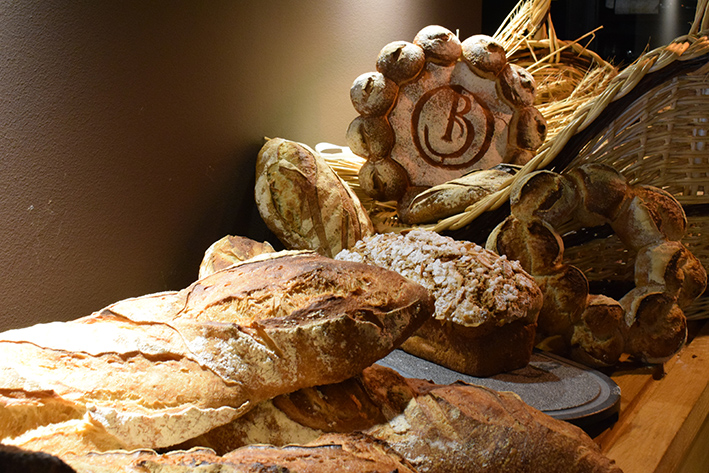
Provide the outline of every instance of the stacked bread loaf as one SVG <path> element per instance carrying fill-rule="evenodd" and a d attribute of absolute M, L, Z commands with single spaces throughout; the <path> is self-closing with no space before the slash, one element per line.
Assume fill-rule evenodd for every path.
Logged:
<path fill-rule="evenodd" d="M 582 430 L 565 422 L 553 419 L 529 407 L 512 394 L 496 392 L 483 387 L 461 384 L 442 386 L 421 380 L 405 379 L 389 369 L 374 365 L 355 378 L 339 384 L 305 389 L 258 405 L 260 426 L 246 416 L 191 442 L 193 448 L 160 455 L 153 452 L 113 452 L 96 455 L 66 456 L 66 461 L 80 473 L 94 472 L 97 465 L 120 472 L 141 466 L 154 473 L 182 472 L 193 465 L 218 467 L 221 472 L 259 472 L 288 471 L 328 472 L 332 471 L 415 472 L 461 473 L 491 471 L 535 473 L 540 472 L 621 473 L 614 463 L 601 454 L 598 447 Z M 248 439 L 228 434 L 251 431 L 252 437 Z"/>
<path fill-rule="evenodd" d="M 490 234 L 487 245 L 489 249 L 520 261 L 523 267 L 533 275 L 544 292 L 544 304 L 539 316 L 538 334 L 542 337 L 557 337 L 573 357 L 592 366 L 614 365 L 622 353 L 628 353 L 644 362 L 662 363 L 682 348 L 687 336 L 686 319 L 682 311 L 703 292 L 707 283 L 707 274 L 699 261 L 680 241 L 686 230 L 686 219 L 681 205 L 669 193 L 651 186 L 629 185 L 621 174 L 610 166 L 599 164 L 586 164 L 563 175 L 548 171 L 537 171 L 520 180 L 511 190 L 511 215 Z M 557 230 L 563 224 L 575 228 L 608 225 L 635 256 L 635 287 L 618 301 L 604 295 L 589 294 L 588 280 L 581 270 L 563 262 L 563 241 Z"/>
<path fill-rule="evenodd" d="M 308 471 L 439 472 L 487 471 L 491 468 L 533 473 L 553 471 L 620 472 L 583 431 L 529 407 L 515 396 L 465 384 L 439 386 L 423 380 L 405 379 L 390 369 L 371 364 L 399 344 L 434 313 L 434 301 L 427 289 L 387 269 L 353 262 L 331 260 L 310 252 L 270 252 L 267 245 L 231 236 L 206 252 L 202 278 L 183 291 L 155 294 L 119 302 L 95 314 L 72 322 L 40 325 L 1 334 L 0 421 L 4 443 L 20 446 L 22 450 L 1 451 L 12 465 L 36 465 L 81 473 L 150 471 L 154 473 L 201 471 L 211 468 L 224 472 Z M 217 270 L 207 262 L 222 261 L 221 252 L 238 262 Z M 34 454 L 23 449 L 48 451 L 62 458 Z"/>
<path fill-rule="evenodd" d="M 55 453 L 98 451 L 119 448 L 168 448 L 238 418 L 261 401 L 308 386 L 337 382 L 354 376 L 399 345 L 433 313 L 433 301 L 428 291 L 391 271 L 367 265 L 335 261 L 310 252 L 282 252 L 248 260 L 202 278 L 182 291 L 154 294 L 122 301 L 79 320 L 37 325 L 0 334 L 0 439 L 6 444 Z"/>

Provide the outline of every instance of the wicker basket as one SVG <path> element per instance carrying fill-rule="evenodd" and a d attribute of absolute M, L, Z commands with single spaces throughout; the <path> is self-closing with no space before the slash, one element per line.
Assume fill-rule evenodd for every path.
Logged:
<path fill-rule="evenodd" d="M 665 46 L 646 53 L 632 64 L 620 71 L 583 46 L 584 38 L 574 41 L 561 41 L 556 38 L 548 12 L 550 0 L 527 0 L 519 3 L 494 36 L 505 47 L 511 61 L 528 68 L 537 81 L 538 107 L 547 120 L 549 130 L 546 140 L 532 160 L 516 175 L 515 180 L 540 168 L 563 172 L 587 162 L 599 162 L 611 165 L 622 173 L 631 184 L 653 185 L 671 192 L 684 206 L 690 224 L 684 242 L 709 269 L 709 83 L 709 0 L 699 0 L 694 22 L 688 34 Z M 633 255 L 609 232 L 593 230 L 565 235 L 565 260 L 584 270 L 591 284 L 615 285 L 620 292 L 633 283 Z M 483 243 L 492 228 L 509 214 L 509 192 L 514 180 L 509 185 L 473 204 L 464 211 L 425 227 L 458 238 Z M 378 231 L 400 231 L 408 228 L 397 221 L 392 205 L 372 201 L 362 196 Z M 705 294 L 686 312 L 689 318 L 709 317 L 709 298 Z M 349 161 L 354 170 L 360 163 L 345 150 L 331 159 L 342 162 Z M 345 180 L 356 186 L 356 171 Z"/>

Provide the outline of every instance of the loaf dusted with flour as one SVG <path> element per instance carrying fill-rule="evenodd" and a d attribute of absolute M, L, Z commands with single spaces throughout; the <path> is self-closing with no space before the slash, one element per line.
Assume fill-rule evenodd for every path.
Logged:
<path fill-rule="evenodd" d="M 369 263 L 391 269 L 429 289 L 436 298 L 436 309 L 433 317 L 401 345 L 405 351 L 463 373 L 475 376 L 488 376 L 526 366 L 531 356 L 535 335 L 537 316 L 542 304 L 541 292 L 533 278 L 522 269 L 518 262 L 509 260 L 470 242 L 459 241 L 427 230 L 413 230 L 405 234 L 379 234 L 363 239 L 350 249 L 337 254 L 337 259 Z"/>
<path fill-rule="evenodd" d="M 71 322 L 42 324 L 0 334 L 0 440 L 4 443 L 55 454 L 119 448 L 160 448 L 178 444 L 237 418 L 261 401 L 305 387 L 342 381 L 355 375 L 400 344 L 433 313 L 433 301 L 428 291 L 391 271 L 362 264 L 335 261 L 310 252 L 280 252 L 249 260 L 209 275 L 181 291 L 160 293 L 121 301 L 91 315 Z"/>

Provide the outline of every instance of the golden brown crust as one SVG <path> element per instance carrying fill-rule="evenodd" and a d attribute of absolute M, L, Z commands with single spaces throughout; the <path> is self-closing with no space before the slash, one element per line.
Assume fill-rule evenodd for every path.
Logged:
<path fill-rule="evenodd" d="M 207 449 L 197 449 L 159 454 L 147 451 L 127 452 L 114 452 L 78 457 L 68 457 L 67 462 L 73 466 L 78 473 L 96 473 L 98 466 L 114 473 L 132 472 L 137 469 L 157 473 L 187 473 L 197 468 L 201 471 L 218 471 L 224 473 L 266 473 L 298 471 L 317 473 L 328 473 L 333 471 L 359 473 L 365 471 L 373 473 L 416 473 L 409 463 L 384 443 L 377 439 L 362 433 L 326 435 L 306 445 L 290 445 L 279 447 L 268 445 L 256 445 L 243 447 L 221 456 Z"/>
<path fill-rule="evenodd" d="M 583 431 L 572 425 L 552 418 L 528 406 L 512 393 L 500 393 L 478 386 L 461 384 L 445 386 L 431 386 L 420 390 L 402 413 L 385 424 L 374 427 L 367 433 L 384 440 L 422 472 L 439 471 L 449 473 L 479 471 L 499 471 L 525 473 L 559 471 L 621 473 L 613 462 L 602 455 L 599 448 Z"/>
<path fill-rule="evenodd" d="M 376 64 L 376 69 L 381 73 L 398 84 L 411 80 L 419 74 L 423 68 L 426 60 L 424 51 L 421 47 L 412 43 L 405 41 L 394 41 L 384 46 L 377 57 Z"/>
<path fill-rule="evenodd" d="M 581 320 L 573 326 L 573 334 L 570 340 L 573 357 L 577 360 L 590 366 L 611 366 L 615 364 L 625 350 L 625 338 L 624 309 L 618 301 L 603 295 L 591 295 L 581 316 Z"/>
<path fill-rule="evenodd" d="M 666 361 L 683 347 L 687 336 L 687 321 L 682 311 L 676 303 L 674 298 L 662 291 L 660 287 L 645 286 L 633 289 L 619 301 L 625 310 L 627 333 L 626 348 L 630 354 L 645 362 L 652 363 L 661 363 Z"/>
<path fill-rule="evenodd" d="M 420 46 L 423 50 L 426 57 L 433 62 L 446 65 L 456 62 L 461 55 L 462 50 L 460 41 L 456 35 L 444 27 L 436 25 L 429 25 L 420 30 L 416 35 L 413 42 L 416 45 Z"/>
<path fill-rule="evenodd" d="M 338 254 L 337 258 L 379 265 L 391 269 L 429 289 L 436 299 L 435 322 L 429 321 L 402 345 L 404 349 L 424 358 L 452 369 L 479 376 L 486 376 L 522 366 L 528 362 L 531 355 L 531 343 L 542 299 L 541 292 L 532 278 L 518 264 L 469 242 L 457 241 L 430 231 L 414 230 L 404 235 L 382 234 L 366 238 L 350 249 Z"/>
<path fill-rule="evenodd" d="M 368 396 L 359 378 L 351 378 L 340 383 L 303 389 L 276 397 L 272 401 L 275 407 L 281 411 L 292 420 L 309 428 L 323 432 L 348 432 L 366 429 L 374 425 L 385 421 L 384 417 L 378 407 Z"/>
<path fill-rule="evenodd" d="M 368 215 L 358 198 L 350 188 L 329 166 L 319 154 L 304 144 L 278 138 L 267 140 L 258 155 L 256 165 L 255 201 L 261 216 L 268 227 L 289 250 L 312 250 L 329 257 L 374 231 Z"/>
<path fill-rule="evenodd" d="M 381 116 L 367 116 L 369 117 L 357 116 L 350 124 L 346 132 L 346 141 L 349 148 L 357 155 L 369 159 L 375 160 L 387 158 L 394 144 L 394 132 L 385 117 Z"/>
<path fill-rule="evenodd" d="M 524 106 L 531 106 L 535 104 L 536 88 L 536 84 L 533 75 L 524 68 L 513 63 L 509 63 L 501 71 L 502 77 L 498 83 L 503 97 L 513 105 Z"/>
<path fill-rule="evenodd" d="M 347 129 L 347 144 L 352 152 L 372 163 L 361 167 L 360 185 L 363 192 L 376 200 L 396 201 L 400 219 L 411 225 L 422 221 L 410 213 L 411 219 L 405 214 L 413 196 L 412 189 L 425 189 L 448 183 L 474 170 L 489 169 L 501 163 L 524 165 L 533 157 L 546 135 L 546 121 L 534 105 L 535 81 L 525 69 L 508 63 L 505 49 L 490 36 L 476 35 L 461 42 L 456 34 L 442 26 L 430 25 L 418 31 L 412 43 L 401 41 L 389 43 L 380 52 L 377 59 L 377 71 L 397 87 L 397 96 L 390 108 L 378 114 L 372 112 L 372 107 L 362 107 L 361 100 L 352 101 L 359 113 Z M 354 83 L 355 95 L 360 96 L 362 79 Z M 385 110 L 390 103 L 383 100 L 377 111 Z M 399 164 L 395 169 L 389 161 Z"/>
<path fill-rule="evenodd" d="M 653 186 L 641 185 L 637 185 L 633 187 L 633 192 L 640 197 L 648 208 L 654 223 L 667 240 L 678 241 L 684 237 L 687 229 L 687 218 L 681 204 L 671 194 L 664 190 Z"/>
<path fill-rule="evenodd" d="M 571 181 L 564 176 L 550 171 L 542 170 L 525 175 L 511 190 L 510 199 L 511 212 L 515 217 L 525 221 L 535 217 L 547 222 L 554 227 L 570 220 L 578 204 L 579 198 L 575 187 Z"/>
<path fill-rule="evenodd" d="M 399 218 L 405 223 L 410 224 L 430 223 L 461 212 L 474 203 L 500 189 L 512 179 L 513 175 L 506 170 L 497 168 L 474 171 L 460 178 L 415 193 L 412 199 L 401 199 L 398 209 Z"/>
<path fill-rule="evenodd" d="M 630 186 L 618 171 L 607 165 L 590 163 L 571 170 L 565 176 L 549 171 L 536 171 L 514 182 L 510 198 L 511 215 L 491 232 L 487 244 L 488 248 L 518 260 L 533 275 L 544 293 L 544 303 L 538 320 L 538 338 L 541 346 L 560 348 L 577 360 L 593 366 L 607 366 L 616 362 L 624 350 L 642 361 L 660 364 L 682 348 L 685 338 L 682 310 L 703 293 L 707 284 L 707 273 L 698 260 L 680 241 L 686 228 L 686 217 L 679 202 L 667 192 L 651 186 Z M 588 294 L 588 281 L 580 270 L 563 264 L 563 245 L 555 226 L 582 226 L 610 225 L 618 237 L 636 255 L 635 268 L 636 289 L 624 296 L 621 305 L 609 298 Z M 548 223 L 547 232 L 559 239 L 558 251 L 553 251 L 553 237 L 540 238 L 540 232 L 530 232 L 530 225 L 542 221 Z M 657 301 L 658 307 L 651 310 L 648 301 Z M 621 310 L 627 311 L 624 317 L 618 316 Z M 659 341 L 654 344 L 650 341 L 653 336 Z"/>
<path fill-rule="evenodd" d="M 563 242 L 561 238 L 547 222 L 537 218 L 532 218 L 526 221 L 520 220 L 515 216 L 511 215 L 498 225 L 490 234 L 486 243 L 487 248 L 501 255 L 505 255 L 512 260 L 519 261 L 523 268 L 535 275 L 548 273 L 557 270 L 563 259 Z"/>
<path fill-rule="evenodd" d="M 232 265 L 252 258 L 261 254 L 272 253 L 276 251 L 270 243 L 266 242 L 260 242 L 241 236 L 228 235 L 213 243 L 205 252 L 202 262 L 200 263 L 199 274 L 200 279 L 219 270 L 224 269 Z"/>
<path fill-rule="evenodd" d="M 371 196 L 376 200 L 385 201 L 395 200 L 400 198 L 410 189 L 408 177 L 405 171 L 399 164 L 388 158 L 376 159 L 372 159 L 365 162 L 360 169 L 358 176 L 360 186 Z"/>
<path fill-rule="evenodd" d="M 581 314 L 586 306 L 589 293 L 588 281 L 582 271 L 573 265 L 563 264 L 557 270 L 546 275 L 538 275 L 534 277 L 543 292 L 543 303 L 538 320 L 538 332 L 541 338 L 557 334 L 568 335 L 572 326 L 580 320 Z"/>
<path fill-rule="evenodd" d="M 637 254 L 635 264 L 635 282 L 638 287 L 655 285 L 660 286 L 675 297 L 680 308 L 685 309 L 704 292 L 707 284 L 707 274 L 698 258 L 691 253 L 684 245 L 676 241 L 661 241 L 642 248 Z"/>
<path fill-rule="evenodd" d="M 373 462 L 381 460 L 400 462 L 405 471 L 429 472 L 433 471 L 450 472 L 503 471 L 533 473 L 563 472 L 592 473 L 620 473 L 620 469 L 600 452 L 599 447 L 580 429 L 566 422 L 554 419 L 532 408 L 510 393 L 499 393 L 483 387 L 459 383 L 443 386 L 423 380 L 407 379 L 387 368 L 375 364 L 363 371 L 356 381 L 360 389 L 351 392 L 346 383 L 322 388 L 335 396 L 304 396 L 303 401 L 291 406 L 291 415 L 298 419 L 308 419 L 311 413 L 323 407 L 323 412 L 338 415 L 340 406 L 349 412 L 353 400 L 370 404 L 380 411 L 385 421 L 372 425 L 361 434 L 331 433 L 300 445 L 292 445 L 293 437 L 279 437 L 276 431 L 272 437 L 281 443 L 274 445 L 257 445 L 215 455 L 213 451 L 201 449 L 160 456 L 153 453 L 111 453 L 68 458 L 73 465 L 92 465 L 118 458 L 135 460 L 139 456 L 158 472 L 167 465 L 194 463 L 199 464 L 241 465 L 246 461 L 256 464 L 293 468 L 304 465 L 313 458 L 328 459 L 318 448 L 333 444 L 329 467 L 345 468 L 344 457 L 347 464 L 361 467 L 360 460 L 367 459 Z M 278 411 L 274 404 L 270 403 L 270 410 Z M 281 463 L 286 457 L 290 463 Z"/>
<path fill-rule="evenodd" d="M 51 427 L 66 420 L 83 418 L 100 426 L 127 447 L 168 447 L 232 420 L 258 402 L 299 388 L 341 381 L 356 374 L 394 349 L 433 313 L 433 299 L 426 289 L 382 268 L 355 263 L 335 261 L 313 253 L 281 253 L 253 259 L 215 273 L 178 292 L 153 295 L 118 302 L 97 313 L 72 322 L 45 324 L 0 334 L 0 427 L 3 440 L 36 428 L 45 430 L 31 435 L 34 443 L 52 437 Z"/>
<path fill-rule="evenodd" d="M 484 77 L 494 78 L 498 76 L 508 64 L 506 52 L 503 46 L 498 43 L 492 38 L 486 35 L 474 35 L 462 41 L 462 56 L 469 66 L 480 75 Z"/>
<path fill-rule="evenodd" d="M 581 224 L 587 226 L 594 226 L 601 225 L 615 221 L 630 197 L 629 188 L 625 179 L 618 171 L 608 165 L 597 163 L 592 163 L 571 170 L 567 175 L 574 183 L 581 198 L 581 205 L 577 207 L 576 218 Z"/>
<path fill-rule="evenodd" d="M 466 327 L 435 319 L 429 319 L 419 330 L 402 344 L 402 349 L 416 356 L 442 365 L 459 372 L 479 377 L 485 377 L 525 367 L 529 362 L 535 342 L 536 324 L 523 321 L 517 321 L 498 326 Z"/>
<path fill-rule="evenodd" d="M 390 109 L 394 102 L 398 93 L 398 89 L 393 81 L 382 74 L 377 72 L 371 72 L 362 74 L 356 78 L 350 89 L 350 97 L 354 107 L 361 116 L 372 116 L 383 115 Z"/>
<path fill-rule="evenodd" d="M 515 114 L 511 123 L 511 130 L 510 132 L 511 142 L 521 149 L 535 151 L 542 145 L 546 137 L 547 131 L 546 121 L 539 110 L 532 106 L 526 106 L 519 109 Z"/>

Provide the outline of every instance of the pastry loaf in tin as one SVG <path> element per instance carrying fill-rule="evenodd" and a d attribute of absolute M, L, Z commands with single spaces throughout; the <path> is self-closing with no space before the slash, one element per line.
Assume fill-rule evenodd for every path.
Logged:
<path fill-rule="evenodd" d="M 542 305 L 541 291 L 532 277 L 522 269 L 518 262 L 509 260 L 470 242 L 458 241 L 431 231 L 416 229 L 403 234 L 379 234 L 363 239 L 351 248 L 338 254 L 335 258 L 378 265 L 395 271 L 429 289 L 436 298 L 436 309 L 434 316 L 401 345 L 405 351 L 460 372 L 476 376 L 488 376 L 524 367 L 531 357 L 536 331 L 537 316 Z"/>

